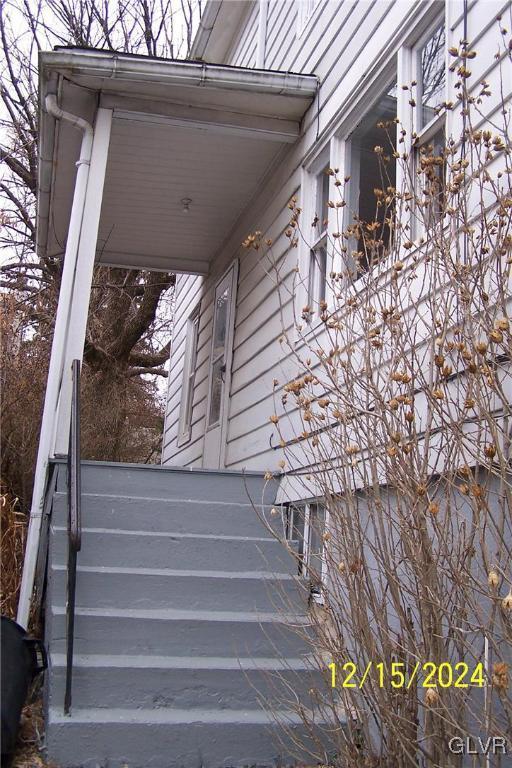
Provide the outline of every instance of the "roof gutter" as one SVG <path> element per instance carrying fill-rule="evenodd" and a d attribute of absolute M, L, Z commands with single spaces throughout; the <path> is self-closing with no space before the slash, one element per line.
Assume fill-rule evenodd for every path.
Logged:
<path fill-rule="evenodd" d="M 104 54 L 100 52 L 69 52 L 61 50 L 41 54 L 46 73 L 66 74 L 72 80 L 81 75 L 104 80 L 120 82 L 126 81 L 141 83 L 141 91 L 145 83 L 158 83 L 159 85 L 243 90 L 248 92 L 269 93 L 291 97 L 306 98 L 315 96 L 318 80 L 310 75 L 260 70 L 254 70 L 195 62 L 181 62 L 138 59 L 120 54 Z"/>

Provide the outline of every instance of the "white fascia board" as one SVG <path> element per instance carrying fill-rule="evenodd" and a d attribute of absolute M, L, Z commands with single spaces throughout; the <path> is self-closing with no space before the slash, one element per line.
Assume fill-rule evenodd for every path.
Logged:
<path fill-rule="evenodd" d="M 248 12 L 250 6 L 259 0 L 207 0 L 199 26 L 191 48 L 190 58 L 216 62 L 224 63 L 233 43 L 236 34 L 242 21 Z"/>

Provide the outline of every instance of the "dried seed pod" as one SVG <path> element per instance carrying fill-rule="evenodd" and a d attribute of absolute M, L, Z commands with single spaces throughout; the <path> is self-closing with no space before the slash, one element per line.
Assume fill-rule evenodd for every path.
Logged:
<path fill-rule="evenodd" d="M 488 579 L 487 577 L 488 585 L 490 588 L 495 589 L 498 587 L 499 583 L 499 576 L 496 570 L 492 569 L 491 569 L 488 574 Z"/>
<path fill-rule="evenodd" d="M 440 699 L 439 694 L 436 689 L 432 688 L 427 688 L 425 695 L 425 704 L 428 706 L 433 706 L 438 703 Z"/>
<path fill-rule="evenodd" d="M 440 509 L 439 504 L 438 502 L 431 501 L 429 504 L 428 510 L 434 517 L 438 515 Z"/>
<path fill-rule="evenodd" d="M 498 343 L 502 343 L 503 341 L 503 335 L 501 331 L 496 329 L 493 329 L 489 334 L 489 339 L 493 342 Z"/>

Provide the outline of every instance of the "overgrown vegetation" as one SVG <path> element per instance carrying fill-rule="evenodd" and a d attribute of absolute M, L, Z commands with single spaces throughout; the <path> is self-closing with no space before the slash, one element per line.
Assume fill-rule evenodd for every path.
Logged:
<path fill-rule="evenodd" d="M 309 706 L 298 706 L 292 694 L 285 707 L 296 708 L 311 732 L 311 760 L 346 768 L 354 766 L 388 768 L 462 766 L 463 756 L 448 751 L 451 737 L 511 737 L 510 651 L 512 638 L 512 490 L 511 457 L 512 330 L 511 311 L 512 227 L 510 105 L 499 101 L 489 121 L 485 107 L 492 95 L 487 83 L 472 84 L 466 62 L 478 55 L 463 43 L 451 52 L 457 77 L 453 102 L 442 106 L 460 116 L 461 134 L 447 137 L 443 147 L 420 143 L 399 120 L 382 123 L 383 141 L 375 150 L 381 161 L 382 182 L 375 191 L 375 219 L 368 221 L 347 217 L 349 177 L 332 167 L 328 247 L 333 259 L 325 297 L 301 307 L 302 320 L 282 329 L 284 382 L 275 380 L 275 413 L 270 416 L 284 457 L 280 465 L 302 489 L 294 497 L 322 499 L 326 520 L 315 530 L 325 566 L 322 574 L 318 549 L 305 570 L 316 592 L 310 613 L 314 631 L 310 646 L 326 682 L 311 692 Z M 291 200 L 287 235 L 292 245 L 284 259 L 273 255 L 273 243 L 259 231 L 249 236 L 243 245 L 260 253 L 279 290 L 283 318 L 294 298 L 311 290 L 299 264 L 288 281 L 291 255 L 302 240 L 311 243 L 310 221 L 304 221 L 298 199 Z M 503 28 L 498 60 L 511 67 L 509 33 Z M 411 109 L 415 109 L 415 83 L 405 84 Z M 396 162 L 399 187 L 390 183 L 390 166 Z M 303 523 L 289 534 L 296 538 L 307 536 Z M 474 755 L 475 765 L 485 765 L 485 756 Z M 382 149 L 392 142 L 391 154 Z"/>
<path fill-rule="evenodd" d="M 3 56 L 2 87 L 4 142 L 0 150 L 5 171 L 0 187 L 2 202 L 2 228 L 1 241 L 5 254 L 2 269 L 2 303 L 5 313 L 2 322 L 3 385 L 2 416 L 2 479 L 25 511 L 30 504 L 32 478 L 49 354 L 61 278 L 62 258 L 35 252 L 35 205 L 37 192 L 38 136 L 37 55 L 40 50 L 50 50 L 56 45 L 72 45 L 167 57 L 185 56 L 190 47 L 193 29 L 202 11 L 202 0 L 152 2 L 125 0 L 109 4 L 71 0 L 45 0 L 22 4 L 8 0 L 0 4 L 0 38 Z M 170 306 L 175 277 L 171 274 L 98 267 L 95 271 L 84 354 L 83 393 L 84 422 L 83 451 L 86 458 L 150 462 L 158 461 L 164 409 L 157 380 L 167 375 L 164 365 L 168 358 L 171 316 Z"/>

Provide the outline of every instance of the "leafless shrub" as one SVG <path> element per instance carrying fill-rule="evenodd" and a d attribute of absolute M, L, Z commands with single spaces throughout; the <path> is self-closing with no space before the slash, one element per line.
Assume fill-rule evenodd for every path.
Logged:
<path fill-rule="evenodd" d="M 502 104 L 501 126 L 482 124 L 483 103 L 490 94 L 485 82 L 476 96 L 466 89 L 465 50 L 451 51 L 460 62 L 458 86 L 463 116 L 463 134 L 447 140 L 443 150 L 429 145 L 419 151 L 399 123 L 396 156 L 402 182 L 399 188 L 385 183 L 388 159 L 379 145 L 384 185 L 375 191 L 375 220 L 346 220 L 346 180 L 329 168 L 338 197 L 328 202 L 339 218 L 328 238 L 334 260 L 325 300 L 308 302 L 301 308 L 302 321 L 282 330 L 284 383 L 275 381 L 275 413 L 271 415 L 289 481 L 303 486 L 296 498 L 321 498 L 326 507 L 326 523 L 319 530 L 327 576 L 311 563 L 307 572 L 321 599 L 309 615 L 315 630 L 310 647 L 324 676 L 316 688 L 317 702 L 295 708 L 307 725 L 323 736 L 328 748 L 310 748 L 313 761 L 326 761 L 344 768 L 351 766 L 460 766 L 464 757 L 449 753 L 448 741 L 455 736 L 507 736 L 511 731 L 510 651 L 512 636 L 512 502 L 511 431 L 512 355 L 511 291 L 512 245 L 511 148 L 508 105 Z M 284 278 L 285 259 L 273 257 L 272 242 L 256 231 L 243 244 L 260 252 L 279 289 L 282 314 L 306 282 L 298 267 L 291 288 Z M 292 249 L 310 234 L 297 199 L 291 200 L 287 234 Z M 335 689 L 326 667 L 332 662 L 337 675 Z M 392 138 L 395 122 L 381 126 Z"/>

